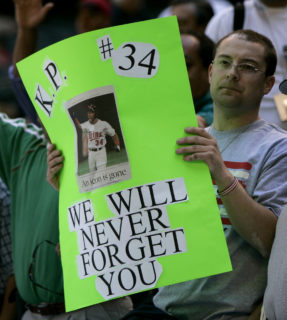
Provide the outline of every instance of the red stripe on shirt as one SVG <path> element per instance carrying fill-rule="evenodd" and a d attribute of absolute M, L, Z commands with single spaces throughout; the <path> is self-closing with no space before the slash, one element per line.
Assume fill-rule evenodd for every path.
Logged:
<path fill-rule="evenodd" d="M 234 169 L 244 169 L 249 171 L 250 169 L 251 171 L 252 165 L 252 164 L 248 162 L 238 162 L 224 161 L 225 164 L 227 168 Z"/>
<path fill-rule="evenodd" d="M 222 224 L 227 225 L 232 225 L 232 224 L 229 218 L 225 217 L 221 217 Z"/>

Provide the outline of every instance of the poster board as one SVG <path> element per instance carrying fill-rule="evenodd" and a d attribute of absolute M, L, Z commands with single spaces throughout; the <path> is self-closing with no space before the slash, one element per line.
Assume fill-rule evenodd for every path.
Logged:
<path fill-rule="evenodd" d="M 208 167 L 202 162 L 186 163 L 175 152 L 177 139 L 185 135 L 184 128 L 197 125 L 176 17 L 168 17 L 99 30 L 69 38 L 44 49 L 17 64 L 22 79 L 32 101 L 52 141 L 63 153 L 65 159 L 60 178 L 60 200 L 59 211 L 61 256 L 63 268 L 66 312 L 141 291 L 229 271 L 231 267 L 228 252 Z M 100 120 L 94 123 L 93 113 Z"/>

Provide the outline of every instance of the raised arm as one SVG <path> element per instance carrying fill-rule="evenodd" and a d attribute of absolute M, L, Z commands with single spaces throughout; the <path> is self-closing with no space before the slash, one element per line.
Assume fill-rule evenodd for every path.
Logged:
<path fill-rule="evenodd" d="M 79 118 L 74 118 L 75 123 L 77 127 L 81 130 L 82 130 L 82 128 L 81 124 L 78 119 Z"/>
<path fill-rule="evenodd" d="M 21 60 L 30 55 L 36 51 L 37 41 L 37 29 L 43 21 L 48 13 L 54 5 L 51 1 L 43 5 L 41 0 L 14 0 L 15 10 L 15 17 L 18 28 L 16 40 L 13 53 L 13 71 L 15 76 L 19 78 L 19 74 L 16 65 L 17 62 Z"/>
<path fill-rule="evenodd" d="M 186 133 L 197 134 L 192 136 L 188 136 L 180 139 L 176 142 L 182 147 L 176 150 L 177 154 L 182 154 L 185 161 L 189 161 L 200 160 L 204 162 L 208 165 L 211 175 L 221 192 L 233 184 L 236 187 L 230 192 L 220 197 L 222 201 L 234 228 L 248 243 L 260 252 L 263 257 L 268 257 L 270 253 L 274 237 L 277 218 L 275 214 L 270 210 L 252 199 L 239 183 L 236 184 L 234 178 L 225 165 L 221 156 L 216 140 L 202 128 L 191 127 L 186 129 Z"/>

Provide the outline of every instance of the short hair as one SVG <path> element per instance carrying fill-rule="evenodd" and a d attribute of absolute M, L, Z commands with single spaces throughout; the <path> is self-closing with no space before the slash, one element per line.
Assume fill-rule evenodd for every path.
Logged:
<path fill-rule="evenodd" d="M 195 9 L 195 13 L 196 23 L 200 26 L 206 26 L 214 14 L 213 8 L 212 7 L 207 1 L 201 0 L 173 0 L 170 5 L 175 6 L 183 4 L 193 4 L 196 10 Z"/>
<path fill-rule="evenodd" d="M 207 35 L 192 31 L 180 34 L 183 36 L 186 35 L 190 35 L 194 37 L 199 41 L 198 54 L 204 68 L 207 69 L 212 62 L 213 60 L 213 54 L 215 45 L 214 43 Z"/>
<path fill-rule="evenodd" d="M 270 76 L 274 75 L 276 69 L 277 63 L 277 56 L 275 48 L 271 40 L 266 37 L 263 35 L 252 30 L 247 29 L 241 30 L 242 29 L 231 32 L 227 35 L 221 39 L 217 42 L 214 48 L 213 58 L 214 58 L 221 43 L 226 39 L 234 35 L 241 39 L 251 42 L 260 44 L 264 47 L 265 51 L 265 55 L 264 60 L 265 58 L 266 67 L 265 76 Z"/>

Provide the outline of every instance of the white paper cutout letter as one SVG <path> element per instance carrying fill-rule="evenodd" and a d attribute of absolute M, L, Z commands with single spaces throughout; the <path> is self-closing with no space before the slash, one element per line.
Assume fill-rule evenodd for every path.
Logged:
<path fill-rule="evenodd" d="M 54 90 L 56 91 L 62 86 L 63 82 L 59 71 L 54 61 L 50 60 L 46 60 L 43 68 L 46 75 L 48 79 L 52 85 Z"/>
<path fill-rule="evenodd" d="M 155 260 L 145 261 L 145 262 L 127 266 L 127 267 L 113 271 L 112 272 L 100 275 L 96 279 L 96 287 L 99 292 L 106 300 L 133 292 L 135 292 L 146 289 L 153 288 L 156 284 L 162 272 L 162 266 Z"/>
<path fill-rule="evenodd" d="M 113 49 L 113 45 L 111 39 L 109 35 L 108 35 L 101 38 L 97 39 L 97 42 L 99 50 L 101 55 L 101 59 L 104 61 L 110 59 L 113 53 L 114 47 Z"/>
<path fill-rule="evenodd" d="M 122 44 L 113 54 L 112 59 L 115 72 L 119 75 L 128 77 L 145 78 L 150 78 L 156 75 L 159 65 L 159 53 L 155 46 L 151 44 L 138 42 L 128 42 Z"/>
<path fill-rule="evenodd" d="M 53 100 L 49 95 L 43 88 L 39 83 L 36 90 L 35 99 L 36 102 L 46 114 L 49 118 L 51 116 L 53 105 Z"/>
<path fill-rule="evenodd" d="M 94 214 L 93 207 L 91 201 L 89 199 L 82 202 L 77 203 L 68 208 L 68 218 L 70 230 L 72 232 L 76 230 L 78 230 L 85 226 L 87 226 L 94 223 Z"/>

